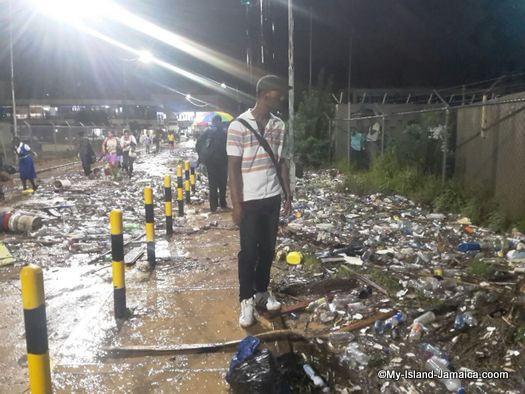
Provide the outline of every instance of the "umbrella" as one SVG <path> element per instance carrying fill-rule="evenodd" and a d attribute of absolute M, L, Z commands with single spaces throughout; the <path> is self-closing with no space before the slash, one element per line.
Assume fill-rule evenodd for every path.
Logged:
<path fill-rule="evenodd" d="M 215 112 L 210 112 L 204 115 L 204 116 L 201 121 L 200 121 L 196 124 L 199 126 L 211 125 L 212 121 L 212 120 L 216 115 L 220 116 L 223 123 L 229 122 L 233 120 L 235 118 L 230 114 L 225 112 L 219 111 Z"/>

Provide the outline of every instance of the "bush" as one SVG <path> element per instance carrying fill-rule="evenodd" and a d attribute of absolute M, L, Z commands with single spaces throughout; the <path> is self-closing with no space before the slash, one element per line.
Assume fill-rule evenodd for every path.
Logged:
<path fill-rule="evenodd" d="M 483 190 L 476 190 L 464 191 L 459 185 L 452 181 L 447 181 L 443 186 L 441 177 L 423 172 L 419 166 L 402 164 L 396 157 L 395 152 L 389 152 L 376 160 L 369 171 L 359 171 L 347 166 L 343 163 L 339 163 L 339 167 L 346 175 L 343 187 L 353 194 L 364 195 L 379 192 L 386 194 L 399 194 L 432 208 L 436 211 L 446 213 L 459 213 L 470 218 L 474 224 L 487 226 L 496 231 L 502 231 L 509 227 L 509 222 L 493 197 Z M 519 223 L 521 228 L 525 229 L 525 220 Z"/>

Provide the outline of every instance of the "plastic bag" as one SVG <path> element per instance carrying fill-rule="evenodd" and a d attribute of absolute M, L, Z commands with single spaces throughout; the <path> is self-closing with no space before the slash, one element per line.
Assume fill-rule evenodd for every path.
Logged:
<path fill-rule="evenodd" d="M 280 374 L 278 373 L 277 366 L 272 354 L 268 349 L 265 349 L 247 358 L 242 362 L 230 370 L 226 376 L 226 380 L 230 385 L 233 393 L 268 394 L 276 394 L 280 392 Z"/>

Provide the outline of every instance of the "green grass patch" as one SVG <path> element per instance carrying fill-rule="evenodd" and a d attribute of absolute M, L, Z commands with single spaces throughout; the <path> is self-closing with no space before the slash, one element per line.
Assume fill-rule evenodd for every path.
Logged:
<path fill-rule="evenodd" d="M 369 171 L 359 171 L 347 166 L 344 162 L 338 162 L 338 167 L 345 175 L 345 181 L 340 190 L 359 195 L 365 195 L 379 192 L 385 194 L 400 194 L 412 200 L 430 207 L 437 212 L 450 213 L 459 213 L 470 218 L 474 224 L 488 227 L 495 231 L 504 231 L 509 228 L 510 222 L 507 217 L 494 198 L 484 189 L 470 190 L 463 190 L 456 182 L 449 180 L 443 183 L 441 177 L 420 170 L 421 166 L 406 164 L 402 164 L 397 158 L 395 152 L 386 152 L 383 156 L 377 159 Z M 521 229 L 525 230 L 525 219 L 518 224 Z"/>
<path fill-rule="evenodd" d="M 519 344 L 525 344 L 525 326 L 520 326 L 516 328 L 513 335 L 513 339 L 514 343 Z"/>
<path fill-rule="evenodd" d="M 313 273 L 317 273 L 322 272 L 322 265 L 319 259 L 317 259 L 314 255 L 310 254 L 305 254 L 303 257 L 303 265 L 306 271 Z"/>
<path fill-rule="evenodd" d="M 479 259 L 475 259 L 471 260 L 467 269 L 467 272 L 472 275 L 487 279 L 491 279 L 496 271 L 496 267 L 492 264 Z"/>
<path fill-rule="evenodd" d="M 374 282 L 380 286 L 384 288 L 390 293 L 394 293 L 402 289 L 402 287 L 399 282 L 392 274 L 375 268 L 371 268 L 363 274 Z"/>

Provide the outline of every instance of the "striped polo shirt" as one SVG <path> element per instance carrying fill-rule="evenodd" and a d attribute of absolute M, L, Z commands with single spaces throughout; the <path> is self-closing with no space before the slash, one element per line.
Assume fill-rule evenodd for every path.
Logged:
<path fill-rule="evenodd" d="M 227 152 L 228 156 L 242 157 L 241 169 L 243 186 L 243 201 L 248 201 L 268 198 L 281 194 L 282 189 L 279 182 L 274 165 L 270 157 L 259 143 L 257 139 L 250 130 L 237 121 L 233 121 L 229 127 L 227 135 Z M 285 124 L 281 119 L 272 114 L 265 128 L 264 137 L 269 144 L 278 162 L 281 158 L 285 157 L 283 149 L 286 137 Z M 246 120 L 255 130 L 259 130 L 256 121 L 250 109 L 249 109 L 238 117 Z"/>

